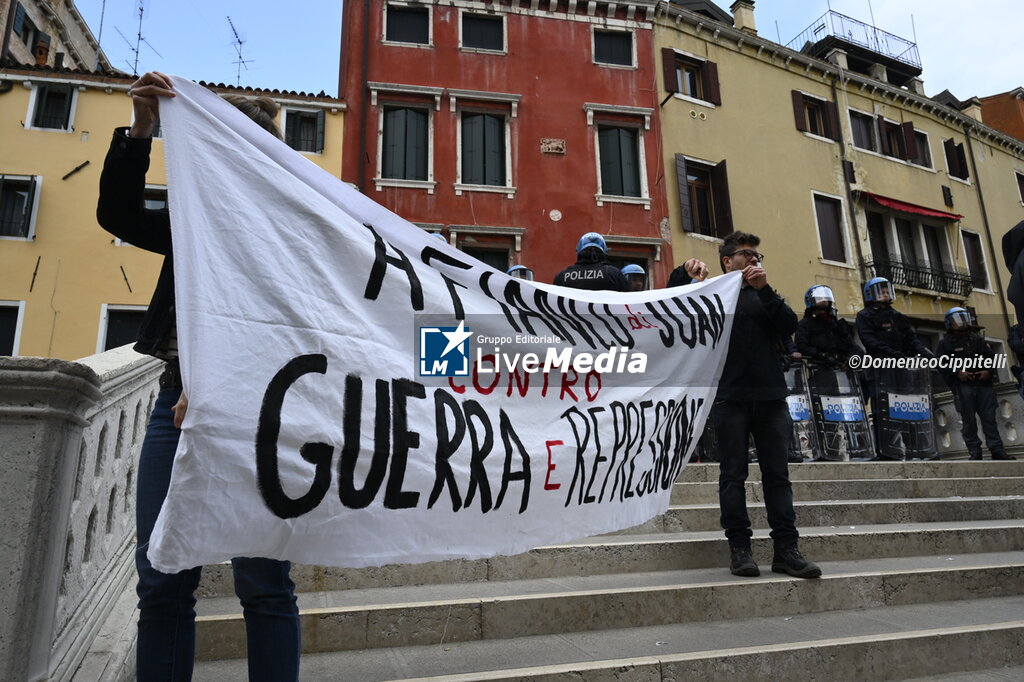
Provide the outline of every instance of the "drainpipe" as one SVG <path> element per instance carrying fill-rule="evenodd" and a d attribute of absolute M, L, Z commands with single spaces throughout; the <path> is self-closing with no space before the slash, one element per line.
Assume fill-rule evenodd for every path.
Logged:
<path fill-rule="evenodd" d="M 1007 330 L 1012 324 L 1006 301 L 1005 292 L 999 271 L 999 264 L 1001 260 L 996 256 L 989 219 L 982 189 L 982 185 L 973 147 L 969 124 L 965 123 L 964 128 L 965 135 L 974 175 L 985 230 L 989 238 L 989 249 L 992 260 L 995 277 L 1000 293 L 999 299 L 1006 319 Z"/>
<path fill-rule="evenodd" d="M 366 141 L 367 131 L 368 101 L 368 66 L 369 44 L 371 38 L 369 30 L 370 26 L 370 0 L 364 0 L 363 6 L 364 16 L 362 74 L 360 126 L 359 165 L 358 185 L 360 192 L 364 192 L 365 188 L 366 164 L 365 160 L 367 146 Z"/>

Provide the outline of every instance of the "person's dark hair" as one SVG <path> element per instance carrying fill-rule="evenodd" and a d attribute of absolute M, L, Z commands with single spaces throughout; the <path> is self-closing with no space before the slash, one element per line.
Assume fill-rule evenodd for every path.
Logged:
<path fill-rule="evenodd" d="M 250 98 L 239 95 L 229 95 L 222 95 L 222 97 L 263 128 L 279 139 L 283 139 L 275 120 L 280 107 L 272 100 L 265 97 Z"/>
<path fill-rule="evenodd" d="M 737 250 L 743 246 L 758 247 L 761 241 L 759 237 L 753 234 L 739 231 L 735 231 L 725 237 L 722 244 L 719 249 L 719 265 L 725 273 L 725 267 L 722 258 L 730 256 Z"/>

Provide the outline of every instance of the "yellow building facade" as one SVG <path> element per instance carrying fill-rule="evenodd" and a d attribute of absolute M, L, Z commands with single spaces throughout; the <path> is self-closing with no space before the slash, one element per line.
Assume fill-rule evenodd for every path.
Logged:
<path fill-rule="evenodd" d="M 127 94 L 132 78 L 41 68 L 8 67 L 0 70 L 0 224 L 0 354 L 51 357 L 72 360 L 132 341 L 154 288 L 163 257 L 120 242 L 99 227 L 95 217 L 100 173 L 114 127 L 130 125 L 133 107 Z M 281 107 L 277 123 L 288 132 L 289 143 L 326 171 L 340 177 L 344 102 L 333 98 L 215 86 L 215 92 L 272 97 Z M 147 201 L 152 207 L 166 203 L 166 183 L 162 139 L 155 139 L 147 185 Z"/>
<path fill-rule="evenodd" d="M 1005 340 L 1010 321 L 1005 293 L 1008 275 L 1000 253 L 1001 234 L 1024 218 L 1024 206 L 1015 180 L 1024 163 L 1024 144 L 977 121 L 978 111 L 951 108 L 924 96 L 922 82 L 910 71 L 899 86 L 886 79 L 886 70 L 872 66 L 871 76 L 851 69 L 846 52 L 836 49 L 820 59 L 782 46 L 755 34 L 752 3 L 734 2 L 735 26 L 661 2 L 655 23 L 655 45 L 662 67 L 660 99 L 667 186 L 679 188 L 668 192 L 675 261 L 698 256 L 718 273 L 720 237 L 735 229 L 760 235 L 770 282 L 800 314 L 805 291 L 815 283 L 832 287 L 840 315 L 851 321 L 863 304 L 862 284 L 874 276 L 885 276 L 895 283 L 898 309 L 910 315 L 927 345 L 934 346 L 942 332 L 942 315 L 950 306 L 972 306 L 990 339 Z"/>

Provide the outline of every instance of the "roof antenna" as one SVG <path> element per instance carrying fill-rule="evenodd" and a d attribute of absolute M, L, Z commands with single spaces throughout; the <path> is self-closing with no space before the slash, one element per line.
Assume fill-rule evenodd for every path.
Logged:
<path fill-rule="evenodd" d="M 99 25 L 99 31 L 97 39 L 97 53 L 96 58 L 95 71 L 99 71 L 100 69 L 102 53 L 102 38 L 104 23 L 106 0 L 103 0 L 101 4 L 101 15 Z"/>
<path fill-rule="evenodd" d="M 243 58 L 242 49 L 244 42 L 240 37 L 238 32 L 229 16 L 227 16 L 227 20 L 236 40 L 232 44 L 235 48 L 238 59 L 232 63 L 236 64 L 236 87 L 240 87 L 240 75 L 243 67 L 248 70 L 247 64 L 255 60 L 247 60 Z"/>
<path fill-rule="evenodd" d="M 138 10 L 139 20 L 136 41 L 134 45 L 128 40 L 120 29 L 115 26 L 115 29 L 126 43 L 134 56 L 134 61 L 129 63 L 126 59 L 126 64 L 132 68 L 133 76 L 138 77 L 138 65 L 141 46 L 143 43 L 153 52 L 162 59 L 162 55 L 142 36 L 142 26 L 144 14 L 143 0 L 139 0 L 139 5 Z"/>

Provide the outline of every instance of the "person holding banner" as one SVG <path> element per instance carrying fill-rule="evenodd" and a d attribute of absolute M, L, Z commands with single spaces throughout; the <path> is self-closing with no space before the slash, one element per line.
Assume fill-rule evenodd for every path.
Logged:
<path fill-rule="evenodd" d="M 691 258 L 673 270 L 669 277 L 666 287 L 685 286 L 695 281 L 700 282 L 704 281 L 709 273 L 705 263 L 695 258 Z"/>
<path fill-rule="evenodd" d="M 629 282 L 619 269 L 607 262 L 607 247 L 604 237 L 597 233 L 589 232 L 580 237 L 576 249 L 577 261 L 557 274 L 553 283 L 557 285 L 586 290 L 632 291 Z"/>
<path fill-rule="evenodd" d="M 135 556 L 138 575 L 139 614 L 137 649 L 137 676 L 139 680 L 191 680 L 195 647 L 195 590 L 200 580 L 201 566 L 174 574 L 159 573 L 147 559 L 148 542 L 169 487 L 172 467 L 187 406 L 178 365 L 170 220 L 167 208 L 147 209 L 144 203 L 145 177 L 148 169 L 153 130 L 157 124 L 160 98 L 175 96 L 168 76 L 152 71 L 135 80 L 129 91 L 133 101 L 134 121 L 130 128 L 116 128 L 101 176 L 97 218 L 102 228 L 131 244 L 165 256 L 152 299 L 141 324 L 135 350 L 167 361 L 141 450 L 137 480 L 137 546 Z M 300 644 L 299 620 L 289 562 L 260 558 L 240 558 L 232 560 L 236 592 L 243 606 L 246 625 L 250 680 L 284 681 L 298 679 Z M 250 99 L 234 96 L 225 98 L 270 133 L 281 138 L 274 120 L 278 106 L 269 99 Z"/>
<path fill-rule="evenodd" d="M 741 272 L 743 277 L 725 364 L 711 415 L 717 437 L 720 462 L 719 494 L 722 525 L 730 547 L 730 571 L 737 576 L 758 576 L 761 572 L 751 553 L 751 525 L 746 506 L 745 485 L 748 474 L 747 440 L 753 435 L 762 477 L 763 494 L 774 547 L 772 571 L 803 578 L 820 578 L 821 568 L 803 557 L 799 550 L 793 496 L 788 470 L 788 447 L 792 425 L 786 398 L 788 390 L 776 348 L 797 330 L 797 316 L 768 283 L 765 271 L 761 266 L 764 257 L 758 250 L 760 238 L 750 233 L 734 232 L 727 236 L 720 247 L 720 261 L 723 272 Z"/>

